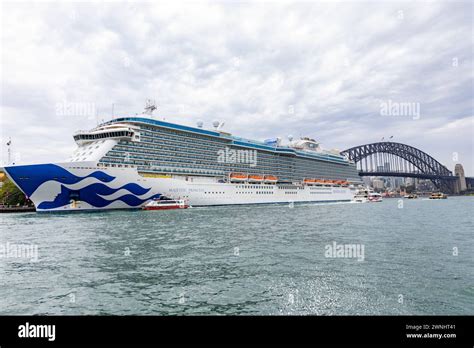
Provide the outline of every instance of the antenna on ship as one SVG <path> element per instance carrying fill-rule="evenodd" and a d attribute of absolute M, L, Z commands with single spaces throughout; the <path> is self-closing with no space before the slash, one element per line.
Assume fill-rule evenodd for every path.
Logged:
<path fill-rule="evenodd" d="M 7 156 L 8 163 L 6 164 L 10 165 L 11 163 L 11 139 L 10 137 L 7 143 L 6 142 L 7 148 L 8 158 Z"/>
<path fill-rule="evenodd" d="M 155 100 L 147 99 L 146 102 L 144 113 L 144 114 L 149 115 L 151 116 L 153 113 L 157 108 L 157 106 Z"/>

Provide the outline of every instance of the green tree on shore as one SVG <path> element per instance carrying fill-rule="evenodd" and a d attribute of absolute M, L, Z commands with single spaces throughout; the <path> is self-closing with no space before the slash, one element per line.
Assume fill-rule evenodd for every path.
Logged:
<path fill-rule="evenodd" d="M 20 205 L 21 206 L 25 205 L 26 203 L 31 204 L 30 200 L 27 200 L 23 192 L 10 180 L 6 176 L 2 176 L 2 185 L 0 188 L 0 204 L 14 206 Z"/>

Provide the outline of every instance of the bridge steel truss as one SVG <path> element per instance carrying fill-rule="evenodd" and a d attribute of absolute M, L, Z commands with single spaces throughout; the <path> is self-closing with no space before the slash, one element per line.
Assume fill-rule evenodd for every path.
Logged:
<path fill-rule="evenodd" d="M 356 163 L 360 176 L 385 176 L 408 177 L 430 179 L 438 189 L 451 193 L 454 191 L 455 183 L 457 176 L 453 176 L 451 171 L 435 159 L 426 153 L 414 147 L 404 144 L 392 142 L 380 142 L 357 146 L 340 152 L 350 160 Z"/>

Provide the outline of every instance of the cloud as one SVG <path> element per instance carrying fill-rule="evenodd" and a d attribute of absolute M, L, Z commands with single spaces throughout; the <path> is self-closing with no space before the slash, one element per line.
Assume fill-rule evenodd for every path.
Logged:
<path fill-rule="evenodd" d="M 2 52 L 1 127 L 2 155 L 5 160 L 5 138 L 12 137 L 14 151 L 26 162 L 63 160 L 74 147 L 72 135 L 76 130 L 94 127 L 101 119 L 111 119 L 112 104 L 117 115 L 141 112 L 146 98 L 155 98 L 159 103 L 158 116 L 171 121 L 192 125 L 202 119 L 208 127 L 215 118 L 225 122 L 225 129 L 239 136 L 262 139 L 276 136 L 309 135 L 318 139 L 327 147 L 343 149 L 394 135 L 394 140 L 418 147 L 453 169 L 453 153 L 458 153 L 468 175 L 474 176 L 473 143 L 474 134 L 472 45 L 472 5 L 464 2 L 416 3 L 403 2 L 331 3 L 227 3 L 221 2 L 163 3 L 35 3 L 7 3 L 2 5 Z M 416 119 L 410 116 L 388 117 L 380 114 L 381 104 L 389 101 L 419 103 L 421 116 Z M 66 101 L 92 105 L 98 115 L 70 116 L 57 115 L 57 105 Z"/>

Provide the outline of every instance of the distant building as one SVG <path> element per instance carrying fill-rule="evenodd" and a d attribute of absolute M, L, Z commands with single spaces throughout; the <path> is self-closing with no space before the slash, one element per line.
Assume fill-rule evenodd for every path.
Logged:
<path fill-rule="evenodd" d="M 397 188 L 401 188 L 399 187 L 405 184 L 405 182 L 404 178 L 399 177 L 395 177 L 394 180 L 394 187 Z"/>
<path fill-rule="evenodd" d="M 381 179 L 380 179 L 377 178 L 372 180 L 372 187 L 377 190 L 383 190 L 384 188 L 384 181 Z"/>
<path fill-rule="evenodd" d="M 461 163 L 460 165 L 459 163 L 455 165 L 455 169 L 454 171 L 455 175 L 459 178 L 457 182 L 458 190 L 460 192 L 465 191 L 467 188 L 466 184 L 466 180 L 463 167 Z"/>
<path fill-rule="evenodd" d="M 422 191 L 428 192 L 436 190 L 436 188 L 430 179 L 419 179 L 416 186 L 417 191 L 419 191 L 424 192 Z"/>
<path fill-rule="evenodd" d="M 370 177 L 365 177 L 367 176 L 363 177 L 362 176 L 362 180 L 365 186 L 371 186 L 371 181 L 372 181 Z"/>

